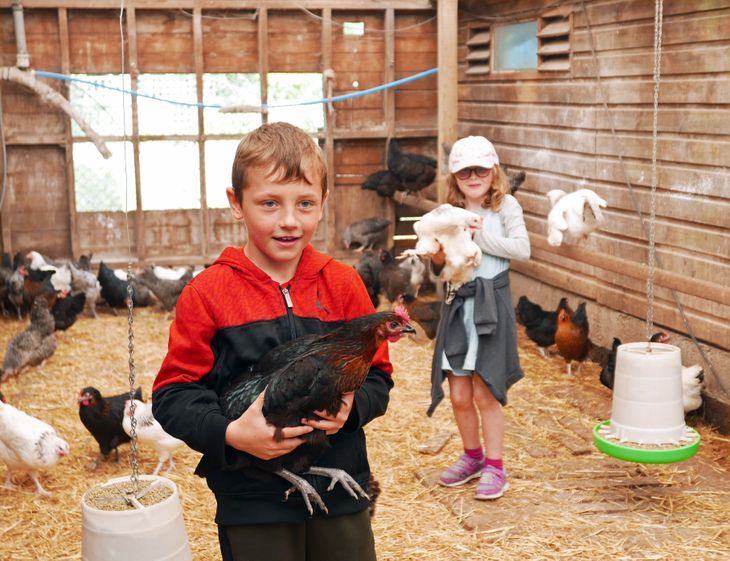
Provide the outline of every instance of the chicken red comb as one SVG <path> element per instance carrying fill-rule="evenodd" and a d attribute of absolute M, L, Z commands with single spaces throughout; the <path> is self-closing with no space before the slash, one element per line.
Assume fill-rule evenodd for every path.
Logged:
<path fill-rule="evenodd" d="M 394 307 L 393 312 L 401 319 L 406 323 L 409 323 L 411 320 L 408 312 L 405 306 L 399 304 Z"/>

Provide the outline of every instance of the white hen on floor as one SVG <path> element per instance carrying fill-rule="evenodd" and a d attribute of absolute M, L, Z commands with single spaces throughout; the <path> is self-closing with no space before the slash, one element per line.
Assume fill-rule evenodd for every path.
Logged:
<path fill-rule="evenodd" d="M 589 189 L 582 189 L 569 193 L 556 189 L 548 192 L 547 196 L 551 205 L 551 209 L 548 215 L 548 244 L 555 246 L 560 246 L 566 233 L 570 234 L 575 237 L 584 239 L 593 231 L 598 228 L 605 219 L 601 209 L 607 207 L 607 202 Z"/>
<path fill-rule="evenodd" d="M 59 461 L 61 457 L 68 455 L 70 448 L 68 443 L 57 435 L 55 429 L 46 423 L 19 410 L 11 405 L 0 403 L 0 458 L 7 466 L 8 470 L 4 487 L 12 489 L 18 488 L 12 482 L 12 472 L 27 472 L 36 485 L 36 492 L 43 496 L 50 496 L 51 493 L 45 490 L 39 481 L 38 470 L 55 466 Z"/>
<path fill-rule="evenodd" d="M 482 217 L 475 213 L 449 204 L 443 204 L 423 215 L 414 225 L 414 230 L 419 238 L 414 249 L 403 251 L 399 257 L 420 256 L 431 256 L 438 252 L 439 248 L 443 249 L 446 260 L 445 264 L 439 275 L 439 279 L 450 283 L 450 288 L 452 292 L 471 279 L 481 260 L 482 252 L 478 245 L 472 240 L 471 229 L 481 229 Z"/>
<path fill-rule="evenodd" d="M 137 421 L 136 426 L 137 439 L 141 442 L 148 443 L 154 447 L 158 454 L 159 461 L 152 475 L 157 475 L 165 462 L 169 471 L 173 470 L 175 466 L 171 453 L 184 442 L 173 437 L 164 431 L 159 422 L 153 417 L 151 405 L 138 400 L 134 400 L 135 406 L 134 417 Z M 129 400 L 126 400 L 122 424 L 124 431 L 131 436 L 131 409 Z"/>
<path fill-rule="evenodd" d="M 684 412 L 686 413 L 698 409 L 702 403 L 702 397 L 701 393 L 704 386 L 704 370 L 700 365 L 696 364 L 688 367 L 682 365 L 682 392 Z"/>

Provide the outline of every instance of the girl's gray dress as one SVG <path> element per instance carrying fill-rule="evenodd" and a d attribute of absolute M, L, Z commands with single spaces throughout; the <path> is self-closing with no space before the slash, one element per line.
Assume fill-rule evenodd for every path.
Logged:
<path fill-rule="evenodd" d="M 504 405 L 508 388 L 523 376 L 517 353 L 517 338 L 514 312 L 509 287 L 509 259 L 525 260 L 530 258 L 530 245 L 521 207 L 513 196 L 506 194 L 499 212 L 488 209 L 477 210 L 483 217 L 483 229 L 473 237 L 483 252 L 482 259 L 470 282 L 460 288 L 453 302 L 443 305 L 436 341 L 432 369 L 432 402 L 428 411 L 429 417 L 444 396 L 442 386 L 446 371 L 451 371 L 456 375 L 470 375 L 475 371 L 481 376 L 497 400 Z"/>

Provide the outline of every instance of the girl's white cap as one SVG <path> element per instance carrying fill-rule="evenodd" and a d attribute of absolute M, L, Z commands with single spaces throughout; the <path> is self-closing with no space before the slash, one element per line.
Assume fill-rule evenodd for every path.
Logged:
<path fill-rule="evenodd" d="M 455 142 L 449 154 L 449 172 L 454 173 L 465 168 L 472 167 L 492 168 L 496 165 L 499 165 L 499 160 L 495 149 L 491 142 L 482 136 L 468 136 Z"/>

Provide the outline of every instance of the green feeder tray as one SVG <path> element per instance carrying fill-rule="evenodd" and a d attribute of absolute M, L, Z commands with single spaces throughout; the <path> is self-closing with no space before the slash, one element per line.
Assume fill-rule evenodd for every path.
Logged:
<path fill-rule="evenodd" d="M 621 460 L 645 464 L 657 464 L 674 463 L 686 460 L 695 455 L 699 449 L 700 437 L 699 433 L 690 427 L 686 427 L 687 435 L 694 439 L 691 443 L 669 448 L 651 449 L 630 447 L 605 438 L 599 431 L 602 427 L 610 425 L 610 420 L 597 424 L 592 430 L 594 445 L 605 454 Z"/>

